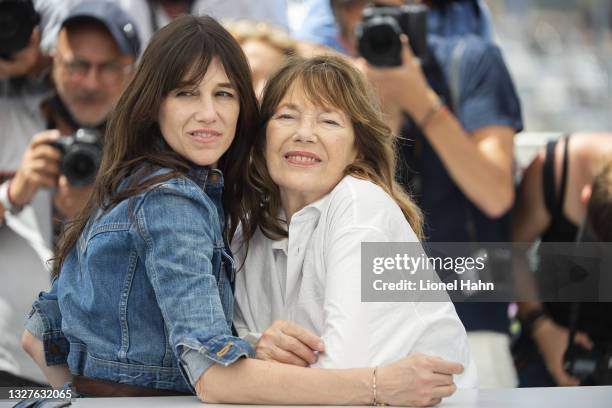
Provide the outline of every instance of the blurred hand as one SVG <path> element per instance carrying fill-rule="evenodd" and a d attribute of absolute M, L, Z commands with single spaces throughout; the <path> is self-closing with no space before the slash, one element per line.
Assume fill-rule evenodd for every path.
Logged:
<path fill-rule="evenodd" d="M 397 67 L 377 67 L 370 65 L 364 58 L 359 58 L 356 63 L 357 67 L 362 71 L 378 92 L 384 110 L 388 110 L 392 107 L 400 108 L 413 116 L 417 121 L 421 119 L 420 112 L 429 110 L 431 103 L 428 98 L 436 95 L 431 89 L 422 70 L 420 62 L 414 55 L 408 43 L 408 38 L 402 34 L 402 65 Z"/>
<path fill-rule="evenodd" d="M 453 375 L 461 374 L 464 369 L 462 364 L 448 361 L 441 358 L 428 356 L 420 353 L 414 353 L 390 365 L 377 369 L 377 394 L 379 402 L 383 402 L 390 405 L 431 406 L 439 404 L 441 400 L 453 394 L 457 390 L 453 380 Z"/>
<path fill-rule="evenodd" d="M 77 187 L 70 185 L 67 179 L 63 174 L 59 178 L 57 190 L 54 199 L 54 204 L 63 217 L 70 219 L 74 218 L 78 215 L 85 205 L 92 190 L 92 186 L 82 187 Z"/>
<path fill-rule="evenodd" d="M 578 379 L 572 376 L 563 369 L 563 358 L 566 351 L 569 339 L 569 329 L 558 325 L 550 318 L 542 317 L 543 321 L 539 325 L 535 326 L 534 331 L 532 336 L 538 347 L 543 357 L 546 366 L 549 372 L 555 381 L 559 386 L 577 386 L 581 383 Z M 575 337 L 575 343 L 589 350 L 594 346 L 587 334 L 578 331 Z"/>
<path fill-rule="evenodd" d="M 324 352 L 324 345 L 320 338 L 304 328 L 290 321 L 275 320 L 269 328 L 265 330 L 256 345 L 256 357 L 262 360 L 273 361 L 305 367 L 316 362 L 317 358 L 315 351 Z"/>
<path fill-rule="evenodd" d="M 43 187 L 52 188 L 56 188 L 60 172 L 62 156 L 61 152 L 49 144 L 59 139 L 60 135 L 59 130 L 49 130 L 38 133 L 34 136 L 24 154 L 19 167 L 10 185 L 10 195 L 12 199 L 17 206 L 23 206 L 30 203 L 32 198 L 39 188 Z"/>
<path fill-rule="evenodd" d="M 37 66 L 43 57 L 43 55 L 40 49 L 40 31 L 39 27 L 35 27 L 31 35 L 28 45 L 23 49 L 12 54 L 10 60 L 5 60 L 0 58 L 0 80 L 26 75 L 31 73 Z"/>

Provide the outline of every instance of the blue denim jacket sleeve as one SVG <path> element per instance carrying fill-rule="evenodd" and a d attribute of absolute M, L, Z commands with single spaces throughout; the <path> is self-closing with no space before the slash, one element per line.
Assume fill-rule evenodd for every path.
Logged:
<path fill-rule="evenodd" d="M 66 364 L 69 350 L 69 343 L 65 337 L 61 329 L 62 318 L 57 297 L 57 277 L 52 283 L 51 288 L 46 292 L 41 292 L 38 297 L 34 302 L 29 316 L 24 327 L 36 337 L 43 342 L 45 357 L 48 366 L 55 365 Z"/>
<path fill-rule="evenodd" d="M 215 243 L 215 225 L 219 223 L 216 209 L 197 186 L 187 184 L 178 186 L 165 184 L 148 193 L 135 213 L 135 217 L 138 234 L 143 242 L 145 268 L 154 291 L 167 328 L 170 342 L 188 383 L 194 386 L 200 375 L 214 363 L 230 365 L 241 357 L 253 356 L 253 349 L 248 342 L 233 336 L 222 307 L 217 280 L 213 273 L 211 260 Z"/>

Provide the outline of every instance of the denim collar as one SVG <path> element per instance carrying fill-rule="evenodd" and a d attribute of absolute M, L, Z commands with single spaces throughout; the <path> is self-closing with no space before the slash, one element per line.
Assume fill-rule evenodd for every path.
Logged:
<path fill-rule="evenodd" d="M 218 169 L 212 169 L 208 166 L 195 166 L 188 172 L 187 176 L 195 182 L 204 189 L 215 189 L 223 188 L 224 181 L 222 172 Z"/>

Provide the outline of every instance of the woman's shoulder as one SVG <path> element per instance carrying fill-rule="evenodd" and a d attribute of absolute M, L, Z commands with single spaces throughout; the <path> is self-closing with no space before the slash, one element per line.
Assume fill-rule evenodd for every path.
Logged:
<path fill-rule="evenodd" d="M 383 231 L 390 237 L 398 237 L 397 231 L 412 231 L 399 206 L 389 194 L 381 187 L 369 180 L 361 179 L 351 176 L 345 176 L 331 193 L 328 212 L 329 224 L 336 228 L 371 228 Z M 406 239 L 410 238 L 406 234 Z"/>
<path fill-rule="evenodd" d="M 357 178 L 347 174 L 332 191 L 331 196 L 331 205 L 343 203 L 358 209 L 386 209 L 395 207 L 399 208 L 391 196 L 380 186 L 369 180 Z"/>
<path fill-rule="evenodd" d="M 147 186 L 134 196 L 134 210 L 136 211 L 144 205 L 149 205 L 153 202 L 161 200 L 189 200 L 213 209 L 214 205 L 211 198 L 207 195 L 202 187 L 190 177 L 184 174 L 177 173 L 175 169 L 164 167 L 157 167 L 144 177 L 139 180 L 138 184 Z M 171 175 L 174 171 L 175 174 Z"/>

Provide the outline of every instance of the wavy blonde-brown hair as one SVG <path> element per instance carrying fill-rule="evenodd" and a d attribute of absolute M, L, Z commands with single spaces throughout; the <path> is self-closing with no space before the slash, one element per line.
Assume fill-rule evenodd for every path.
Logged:
<path fill-rule="evenodd" d="M 270 176 L 266 165 L 265 150 L 267 124 L 286 94 L 295 87 L 300 87 L 310 101 L 315 105 L 335 108 L 342 111 L 350 118 L 355 134 L 355 146 L 358 152 L 357 159 L 345 169 L 345 174 L 361 179 L 369 180 L 379 186 L 391 196 L 401 209 L 405 217 L 419 238 L 422 238 L 422 218 L 420 210 L 409 196 L 395 180 L 396 168 L 396 138 L 385 123 L 377 98 L 363 76 L 346 60 L 337 56 L 325 55 L 307 59 L 300 57 L 291 57 L 268 82 L 265 88 L 261 108 L 261 123 L 255 139 L 247 181 L 248 186 L 245 192 L 245 207 L 249 209 L 250 226 L 242 230 L 245 241 L 251 238 L 259 227 L 269 239 L 278 240 L 288 235 L 286 222 L 277 217 L 281 203 L 279 189 Z"/>

